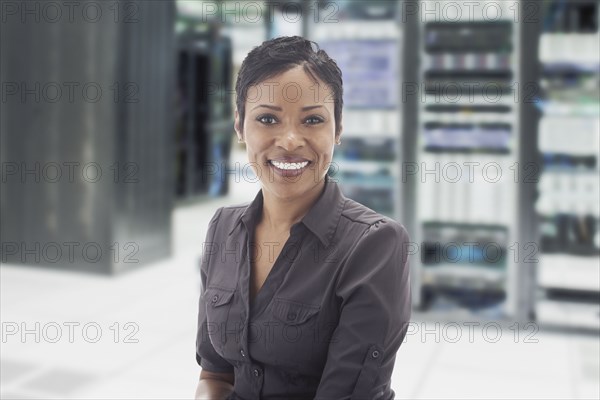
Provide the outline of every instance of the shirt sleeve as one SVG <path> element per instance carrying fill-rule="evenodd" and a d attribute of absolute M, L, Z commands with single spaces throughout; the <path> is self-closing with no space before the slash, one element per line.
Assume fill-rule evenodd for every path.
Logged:
<path fill-rule="evenodd" d="M 233 366 L 219 355 L 215 350 L 209 338 L 207 327 L 205 295 L 207 278 L 211 255 L 216 247 L 214 239 L 217 224 L 222 211 L 222 207 L 216 211 L 209 223 L 206 239 L 203 245 L 201 260 L 201 269 L 200 267 L 202 289 L 199 300 L 198 323 L 196 346 L 196 359 L 198 364 L 205 370 L 213 372 L 233 372 Z"/>
<path fill-rule="evenodd" d="M 402 225 L 393 221 L 382 220 L 368 228 L 349 255 L 337 282 L 337 295 L 341 300 L 341 309 L 338 323 L 329 346 L 327 359 L 315 400 L 334 399 L 376 399 L 388 392 L 396 354 L 406 334 L 411 314 L 410 276 L 408 262 L 407 248 L 409 241 L 408 234 Z"/>

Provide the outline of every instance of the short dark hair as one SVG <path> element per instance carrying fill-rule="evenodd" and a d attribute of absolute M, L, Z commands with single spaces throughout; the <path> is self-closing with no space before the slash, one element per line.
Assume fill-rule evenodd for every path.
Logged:
<path fill-rule="evenodd" d="M 336 63 L 316 42 L 297 36 L 282 36 L 265 41 L 259 46 L 253 48 L 244 60 L 238 74 L 236 84 L 236 103 L 240 120 L 240 131 L 244 131 L 245 105 L 249 88 L 266 80 L 289 70 L 297 66 L 302 66 L 305 72 L 315 80 L 315 76 L 327 85 L 332 92 L 334 100 L 335 135 L 341 134 L 341 119 L 343 103 L 343 89 L 342 72 Z"/>

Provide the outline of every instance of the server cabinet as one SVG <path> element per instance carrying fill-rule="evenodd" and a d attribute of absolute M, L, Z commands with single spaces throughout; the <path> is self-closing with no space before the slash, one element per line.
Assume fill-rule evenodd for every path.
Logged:
<path fill-rule="evenodd" d="M 402 2 L 375 1 L 371 2 L 336 2 L 335 16 L 339 21 L 331 24 L 327 17 L 331 13 L 326 9 L 307 14 L 309 39 L 316 41 L 337 63 L 343 74 L 344 90 L 343 132 L 340 146 L 336 148 L 328 174 L 338 181 L 345 195 L 390 218 L 402 221 L 400 162 L 401 146 L 401 119 L 403 112 L 401 100 L 402 65 L 401 58 L 404 42 L 401 8 Z"/>
<path fill-rule="evenodd" d="M 173 204 L 172 153 L 174 63 L 174 4 L 166 1 L 83 2 L 71 14 L 44 14 L 45 4 L 23 1 L 10 4 L 18 10 L 3 16 L 2 30 L 1 79 L 3 87 L 1 130 L 2 182 L 1 222 L 2 262 L 52 267 L 102 273 L 113 273 L 143 265 L 170 254 L 171 213 Z"/>
<path fill-rule="evenodd" d="M 188 31 L 181 33 L 178 38 L 177 71 L 177 91 L 178 107 L 175 137 L 175 158 L 176 180 L 175 193 L 179 200 L 190 200 L 203 196 L 219 196 L 228 193 L 229 156 L 233 134 L 233 114 L 231 101 L 232 87 L 232 51 L 231 38 L 218 35 L 218 27 L 212 23 L 205 32 Z"/>
<path fill-rule="evenodd" d="M 532 80 L 537 81 L 539 89 L 539 100 L 532 104 L 537 117 L 531 121 L 532 132 L 536 132 L 533 150 L 538 160 L 539 177 L 536 181 L 536 195 L 531 203 L 531 214 L 537 217 L 536 236 L 540 246 L 536 275 L 536 284 L 531 292 L 534 296 L 534 317 L 541 325 L 600 330 L 600 137 L 600 31 L 598 27 L 599 6 L 597 1 L 579 0 L 570 2 L 546 1 L 539 9 L 539 19 L 531 29 L 537 28 L 531 39 L 535 40 L 536 68 Z"/>
<path fill-rule="evenodd" d="M 527 249 L 520 232 L 518 202 L 522 172 L 520 147 L 523 136 L 519 126 L 521 86 L 520 73 L 520 24 L 515 20 L 520 6 L 518 2 L 497 2 L 481 4 L 478 12 L 469 9 L 469 2 L 422 1 L 413 3 L 418 27 L 414 32 L 419 38 L 417 85 L 409 88 L 418 102 L 411 103 L 419 117 L 405 133 L 415 136 L 411 143 L 413 154 L 411 164 L 405 164 L 405 175 L 411 180 L 414 217 L 413 232 L 420 252 L 415 258 L 418 285 L 414 289 L 420 293 L 414 304 L 425 310 L 468 310 L 488 318 L 523 318 L 522 312 L 527 309 L 520 286 L 524 278 Z M 491 17 L 482 10 L 492 7 L 497 12 Z"/>

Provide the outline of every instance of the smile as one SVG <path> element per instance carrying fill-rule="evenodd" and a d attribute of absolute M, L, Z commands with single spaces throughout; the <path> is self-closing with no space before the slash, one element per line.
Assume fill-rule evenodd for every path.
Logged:
<path fill-rule="evenodd" d="M 275 161 L 270 159 L 268 163 L 277 174 L 286 177 L 297 176 L 301 174 L 307 167 L 310 163 L 309 161 L 299 162 L 290 162 L 292 163 Z"/>
<path fill-rule="evenodd" d="M 271 161 L 272 164 L 276 167 L 280 169 L 289 170 L 296 170 L 301 169 L 307 166 L 309 162 L 307 161 L 303 162 L 289 163 L 275 161 Z"/>

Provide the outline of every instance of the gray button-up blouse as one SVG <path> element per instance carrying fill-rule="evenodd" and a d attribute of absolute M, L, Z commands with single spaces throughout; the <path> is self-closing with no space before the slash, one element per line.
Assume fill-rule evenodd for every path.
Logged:
<path fill-rule="evenodd" d="M 233 372 L 235 377 L 234 392 L 229 399 L 393 399 L 394 393 L 390 386 L 396 353 L 405 337 L 411 312 L 409 268 L 407 261 L 408 234 L 403 225 L 345 197 L 334 180 L 327 175 L 324 191 L 301 221 L 293 225 L 287 242 L 270 244 L 283 247 L 266 280 L 253 301 L 249 302 L 250 266 L 254 229 L 261 215 L 263 198 L 261 189 L 252 202 L 218 209 L 209 224 L 201 265 L 202 293 L 200 297 L 196 351 L 197 361 L 203 369 L 215 372 Z"/>

